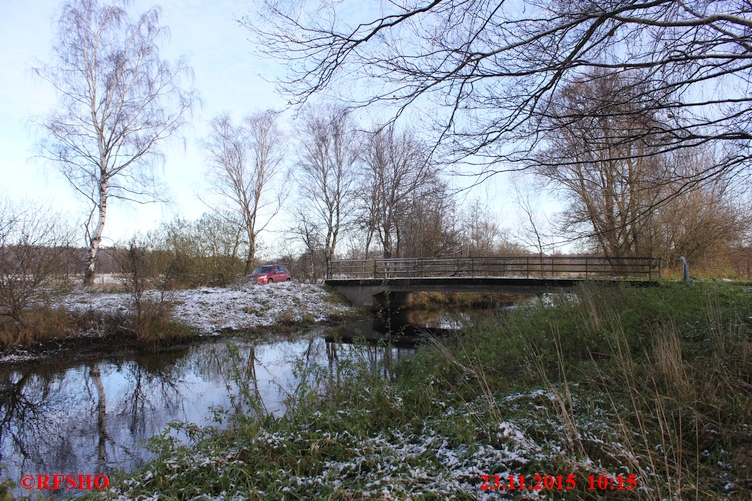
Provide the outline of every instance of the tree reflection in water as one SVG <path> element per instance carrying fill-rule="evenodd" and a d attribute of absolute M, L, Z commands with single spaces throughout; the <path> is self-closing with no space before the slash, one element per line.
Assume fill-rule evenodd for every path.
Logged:
<path fill-rule="evenodd" d="M 98 449 L 96 473 L 100 473 L 106 471 L 106 445 L 109 438 L 106 426 L 106 400 L 104 387 L 101 378 L 101 372 L 98 366 L 91 365 L 89 370 L 90 376 L 97 390 L 98 399 L 96 404 L 98 439 Z"/>
<path fill-rule="evenodd" d="M 136 466 L 149 459 L 149 453 L 136 445 L 139 439 L 158 433 L 165 424 L 164 413 L 173 414 L 184 399 L 177 382 L 179 373 L 173 365 L 163 361 L 156 371 L 137 361 L 124 362 L 118 365 L 107 362 L 61 365 L 55 364 L 0 371 L 0 462 L 8 469 L 1 474 L 16 484 L 21 475 L 28 472 L 77 474 L 105 473 L 117 465 Z"/>
<path fill-rule="evenodd" d="M 0 461 L 7 465 L 9 459 L 16 461 L 21 458 L 21 467 L 28 468 L 32 465 L 43 467 L 47 464 L 69 457 L 71 447 L 66 434 L 61 434 L 58 424 L 59 418 L 69 406 L 69 399 L 62 396 L 57 390 L 62 384 L 60 374 L 22 372 L 0 372 L 0 440 L 3 445 L 0 449 Z M 50 458 L 45 445 L 49 443 L 55 443 L 57 454 Z M 8 449 L 15 452 L 14 457 L 8 457 Z"/>
<path fill-rule="evenodd" d="M 186 390 L 189 385 L 184 381 L 185 373 L 191 369 L 180 362 L 183 357 L 173 355 L 166 358 L 162 356 L 154 356 L 142 357 L 137 360 L 127 362 L 117 368 L 127 381 L 118 396 L 117 402 L 114 407 L 119 427 L 128 429 L 132 436 L 148 436 L 157 433 L 162 425 L 160 414 L 177 415 L 182 413 L 185 399 L 180 389 Z"/>
<path fill-rule="evenodd" d="M 171 420 L 207 425 L 218 414 L 210 409 L 226 409 L 226 414 L 263 415 L 285 413 L 287 399 L 294 395 L 302 380 L 310 385 L 336 374 L 340 360 L 356 359 L 391 378 L 391 360 L 412 350 L 385 349 L 378 346 L 337 344 L 325 341 L 323 328 L 305 333 L 299 333 L 287 340 L 263 343 L 233 338 L 229 343 L 209 341 L 181 350 L 147 356 L 62 364 L 49 363 L 0 370 L 0 463 L 5 468 L 0 475 L 17 485 L 21 475 L 28 473 L 105 474 L 115 468 L 131 470 L 144 464 L 152 456 L 138 441 L 161 432 Z M 26 495 L 18 487 L 16 495 Z M 186 438 L 173 430 L 180 440 Z"/>

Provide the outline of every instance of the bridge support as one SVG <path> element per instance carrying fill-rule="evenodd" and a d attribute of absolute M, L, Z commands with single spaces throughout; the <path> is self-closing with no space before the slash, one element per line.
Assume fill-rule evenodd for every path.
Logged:
<path fill-rule="evenodd" d="M 529 294 L 554 293 L 570 289 L 583 281 L 582 279 L 562 279 L 548 278 L 544 279 L 508 278 L 437 277 L 437 278 L 403 279 L 359 279 L 327 280 L 325 283 L 342 293 L 352 304 L 377 309 L 384 306 L 387 291 L 391 307 L 410 307 L 413 299 L 411 292 L 496 292 Z"/>
<path fill-rule="evenodd" d="M 408 309 L 413 306 L 414 298 L 414 294 L 411 292 L 390 292 L 382 291 L 373 296 L 373 302 L 370 308 L 377 310 L 385 309 L 394 312 L 404 309 Z"/>
<path fill-rule="evenodd" d="M 413 305 L 414 296 L 412 292 L 404 291 L 386 291 L 384 285 L 375 285 L 349 284 L 345 286 L 337 285 L 333 286 L 350 301 L 353 305 L 362 306 L 376 310 L 387 307 L 394 310 L 409 308 Z"/>
<path fill-rule="evenodd" d="M 373 307 L 375 302 L 375 296 L 383 291 L 383 287 L 379 285 L 371 285 L 353 284 L 345 286 L 337 285 L 332 285 L 336 290 L 347 298 L 353 305 L 358 306 Z"/>

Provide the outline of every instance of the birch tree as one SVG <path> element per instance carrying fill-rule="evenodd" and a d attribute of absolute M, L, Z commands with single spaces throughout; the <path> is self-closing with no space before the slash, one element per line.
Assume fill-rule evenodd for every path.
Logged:
<path fill-rule="evenodd" d="M 55 89 L 59 95 L 57 107 L 37 122 L 45 135 L 38 145 L 42 156 L 57 166 L 70 185 L 89 204 L 89 216 L 85 226 L 88 251 L 84 282 L 91 285 L 95 274 L 97 253 L 102 240 L 111 200 L 119 200 L 143 203 L 160 200 L 161 191 L 154 172 L 161 161 L 160 146 L 182 126 L 197 97 L 194 90 L 183 90 L 183 81 L 192 71 L 183 58 L 172 64 L 161 57 L 159 48 L 168 36 L 168 29 L 160 24 L 160 10 L 155 7 L 132 19 L 127 12 L 128 0 L 116 0 L 102 5 L 96 0 L 70 0 L 63 5 L 54 46 L 54 63 L 35 68 L 35 72 Z"/>
<path fill-rule="evenodd" d="M 281 164 L 282 160 L 282 136 L 277 124 L 277 114 L 270 110 L 246 116 L 240 125 L 234 125 L 228 114 L 220 115 L 211 121 L 211 134 L 204 144 L 209 156 L 210 166 L 210 177 L 216 194 L 222 198 L 232 212 L 238 215 L 248 244 L 245 260 L 245 274 L 249 274 L 254 265 L 258 234 L 265 229 L 272 219 L 279 211 L 286 194 L 282 190 L 272 190 L 274 180 L 283 176 Z"/>
<path fill-rule="evenodd" d="M 301 138 L 301 152 L 297 164 L 297 175 L 302 197 L 310 208 L 312 213 L 308 223 L 313 220 L 323 233 L 324 253 L 326 268 L 329 269 L 342 231 L 350 221 L 355 208 L 357 190 L 356 185 L 355 167 L 359 157 L 358 140 L 355 125 L 346 110 L 335 108 L 309 108 L 304 116 L 300 130 Z"/>

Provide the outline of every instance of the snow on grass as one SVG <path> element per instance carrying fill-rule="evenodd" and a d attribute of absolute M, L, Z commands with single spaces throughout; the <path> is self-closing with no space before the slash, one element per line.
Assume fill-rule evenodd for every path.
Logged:
<path fill-rule="evenodd" d="M 595 470 L 614 476 L 618 472 L 596 466 L 590 459 L 567 449 L 566 439 L 558 430 L 562 425 L 552 408 L 543 413 L 531 412 L 549 392 L 539 391 L 515 394 L 513 401 L 529 412 L 518 413 L 505 408 L 506 419 L 497 421 L 484 411 L 485 401 L 459 403 L 454 406 L 456 418 L 475 416 L 484 419 L 470 421 L 475 436 L 489 438 L 468 443 L 459 442 L 440 431 L 447 416 L 430 416 L 419 426 L 388 427 L 371 435 L 335 430 L 308 429 L 304 426 L 292 433 L 273 429 L 275 423 L 267 423 L 270 429 L 261 428 L 252 434 L 239 433 L 229 442 L 213 442 L 211 431 L 205 435 L 208 441 L 198 440 L 193 447 L 179 447 L 162 457 L 163 461 L 148 465 L 147 471 L 134 474 L 135 481 L 112 487 L 111 493 L 125 499 L 163 491 L 165 485 L 180 486 L 181 490 L 212 489 L 234 480 L 237 471 L 253 471 L 251 482 L 260 490 L 271 489 L 267 497 L 251 496 L 252 499 L 357 499 L 400 500 L 425 498 L 494 500 L 515 499 L 546 499 L 556 493 L 551 490 L 528 490 L 523 494 L 481 490 L 482 476 L 496 474 L 506 483 L 509 476 L 525 475 L 533 482 L 536 475 L 557 474 L 562 471 L 579 473 L 580 492 L 584 490 L 582 476 Z M 288 454 L 299 456 L 307 466 L 297 473 L 288 469 L 262 469 L 269 461 L 276 466 L 289 464 Z M 595 419 L 592 425 L 597 428 L 599 437 L 614 434 L 612 419 Z M 231 499 L 240 494 L 229 489 L 219 496 L 205 499 Z M 339 447 L 320 452 L 318 447 L 336 443 Z M 179 467 L 166 469 L 160 466 L 166 463 Z M 323 418 L 318 410 L 309 417 Z M 486 435 L 489 430 L 499 430 L 494 436 Z M 346 409 L 345 414 L 358 412 Z M 316 467 L 314 458 L 321 458 Z"/>
<path fill-rule="evenodd" d="M 269 285 L 246 285 L 230 288 L 205 288 L 174 291 L 166 297 L 173 305 L 173 315 L 175 319 L 194 327 L 204 334 L 216 334 L 221 332 L 250 329 L 258 327 L 305 322 L 321 322 L 342 316 L 350 310 L 347 306 L 330 302 L 329 294 L 322 286 L 289 282 Z M 123 293 L 80 292 L 71 293 L 62 300 L 62 305 L 72 311 L 82 312 L 92 310 L 107 313 L 127 312 L 130 304 L 129 294 Z M 145 294 L 146 299 L 158 299 L 158 292 L 150 291 Z"/>

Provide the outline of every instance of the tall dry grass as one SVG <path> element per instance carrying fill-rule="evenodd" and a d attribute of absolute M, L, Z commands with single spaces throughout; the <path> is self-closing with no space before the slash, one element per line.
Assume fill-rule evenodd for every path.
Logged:
<path fill-rule="evenodd" d="M 78 332 L 76 322 L 68 315 L 64 309 L 45 306 L 24 309 L 23 324 L 10 317 L 0 317 L 0 349 L 9 349 L 17 347 L 27 349 L 37 344 L 70 337 Z"/>
<path fill-rule="evenodd" d="M 573 296 L 552 298 L 544 304 L 511 312 L 494 320 L 494 325 L 471 330 L 450 341 L 432 340 L 437 356 L 453 368 L 448 385 L 465 402 L 480 394 L 489 407 L 483 414 L 500 421 L 508 410 L 498 400 L 510 387 L 544 388 L 551 399 L 547 407 L 559 426 L 567 464 L 558 465 L 566 470 L 575 462 L 582 474 L 608 471 L 607 466 L 637 474 L 640 489 L 623 494 L 634 499 L 656 500 L 673 499 L 749 499 L 752 494 L 752 332 L 752 297 L 744 289 L 712 285 L 685 288 L 669 285 L 654 290 L 584 287 Z M 581 408 L 583 401 L 596 401 L 602 397 L 608 404 L 601 410 L 608 413 L 618 438 L 599 444 L 582 440 L 593 409 Z"/>

